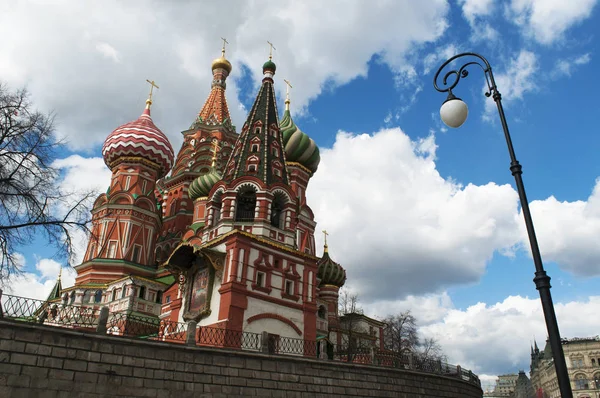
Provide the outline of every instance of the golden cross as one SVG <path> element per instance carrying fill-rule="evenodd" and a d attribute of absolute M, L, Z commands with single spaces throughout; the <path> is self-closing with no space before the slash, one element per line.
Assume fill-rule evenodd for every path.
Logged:
<path fill-rule="evenodd" d="M 159 88 L 156 84 L 154 80 L 151 81 L 147 79 L 146 80 L 151 86 L 148 100 L 151 104 L 152 102 L 153 87 L 154 88 L 160 89 Z"/>
<path fill-rule="evenodd" d="M 224 38 L 222 36 L 221 38 L 223 41 L 222 54 L 223 58 L 225 54 L 225 45 L 230 43 Z"/>
<path fill-rule="evenodd" d="M 293 88 L 291 84 L 288 80 L 284 79 L 283 79 L 286 84 L 286 91 L 285 108 L 288 112 L 289 110 L 290 99 L 289 96 L 289 89 L 292 88 Z"/>
<path fill-rule="evenodd" d="M 272 60 L 272 51 L 276 49 L 273 44 L 269 41 L 266 42 L 270 45 L 269 61 L 270 60 Z"/>
<path fill-rule="evenodd" d="M 327 246 L 327 236 L 330 234 L 325 230 L 321 231 L 323 232 L 325 240 L 325 246 Z"/>
<path fill-rule="evenodd" d="M 219 144 L 217 139 L 216 139 L 214 140 L 213 141 L 213 152 L 212 163 L 212 167 L 215 167 L 216 164 L 217 152 L 219 148 Z"/>

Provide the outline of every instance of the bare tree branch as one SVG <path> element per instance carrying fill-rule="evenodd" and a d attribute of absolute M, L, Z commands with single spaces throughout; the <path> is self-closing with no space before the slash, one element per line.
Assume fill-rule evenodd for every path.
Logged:
<path fill-rule="evenodd" d="M 60 185 L 60 170 L 52 166 L 62 143 L 55 137 L 54 116 L 34 110 L 27 91 L 23 89 L 12 91 L 5 85 L 0 82 L 0 284 L 12 274 L 19 271 L 19 256 L 17 252 L 39 235 L 44 235 L 48 243 L 56 247 L 57 255 L 72 258 L 74 252 L 73 235 L 77 230 L 89 233 L 89 224 L 91 216 L 88 207 L 94 192 L 66 192 Z"/>

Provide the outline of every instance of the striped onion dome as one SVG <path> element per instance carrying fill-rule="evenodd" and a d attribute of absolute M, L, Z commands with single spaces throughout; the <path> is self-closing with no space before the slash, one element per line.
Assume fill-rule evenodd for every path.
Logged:
<path fill-rule="evenodd" d="M 333 261 L 330 257 L 328 253 L 328 248 L 326 244 L 324 253 L 322 257 L 318 263 L 318 271 L 317 276 L 321 281 L 322 285 L 326 284 L 341 287 L 343 286 L 346 280 L 346 273 L 343 267 L 339 264 Z"/>
<path fill-rule="evenodd" d="M 191 200 L 195 200 L 201 197 L 206 197 L 209 193 L 212 188 L 216 183 L 222 179 L 221 174 L 213 167 L 211 167 L 211 170 L 207 173 L 194 179 L 190 185 L 188 190 L 188 194 Z"/>
<path fill-rule="evenodd" d="M 151 102 L 147 100 L 147 105 L 142 115 L 136 120 L 125 124 L 117 128 L 108 136 L 103 145 L 102 152 L 105 163 L 110 167 L 122 157 L 140 157 L 158 165 L 159 167 L 158 178 L 164 177 L 170 170 L 174 161 L 174 152 L 172 147 L 166 136 L 154 124 L 150 115 L 150 106 Z"/>
<path fill-rule="evenodd" d="M 282 136 L 287 161 L 299 163 L 309 169 L 314 173 L 317 169 L 320 161 L 319 149 L 313 139 L 299 129 L 292 120 L 289 109 L 286 109 L 283 117 L 279 124 Z"/>

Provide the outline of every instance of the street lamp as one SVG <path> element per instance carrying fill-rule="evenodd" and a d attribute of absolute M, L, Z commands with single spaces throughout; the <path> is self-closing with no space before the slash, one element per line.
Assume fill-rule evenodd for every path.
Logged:
<path fill-rule="evenodd" d="M 550 278 L 544 270 L 542 261 L 522 178 L 522 167 L 516 158 L 511 138 L 509 132 L 501 100 L 501 95 L 498 90 L 492 73 L 492 69 L 488 61 L 481 55 L 474 53 L 462 53 L 451 58 L 442 64 L 435 75 L 433 83 L 436 90 L 440 92 L 448 92 L 448 97 L 440 109 L 440 115 L 445 124 L 452 128 L 460 127 L 466 120 L 468 113 L 468 108 L 462 100 L 454 96 L 452 92 L 462 78 L 467 77 L 469 73 L 467 68 L 473 65 L 477 65 L 483 70 L 488 90 L 485 95 L 493 98 L 496 103 L 508 148 L 511 161 L 510 170 L 515 179 L 529 239 L 536 271 L 533 280 L 539 292 L 552 351 L 559 388 L 562 398 L 573 398 L 566 364 L 562 347 L 560 334 L 550 291 Z M 442 87 L 438 86 L 438 78 L 445 67 L 457 59 L 463 57 L 469 57 L 478 59 L 466 63 L 458 69 L 451 70 L 443 76 Z M 450 76 L 454 81 L 448 83 Z"/>

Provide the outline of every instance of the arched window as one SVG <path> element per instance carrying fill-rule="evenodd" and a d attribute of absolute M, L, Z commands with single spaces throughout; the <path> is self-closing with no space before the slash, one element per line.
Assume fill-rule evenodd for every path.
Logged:
<path fill-rule="evenodd" d="M 575 389 L 579 390 L 582 389 L 587 389 L 589 388 L 589 384 L 587 379 L 585 375 L 581 374 L 575 376 Z"/>
<path fill-rule="evenodd" d="M 145 299 L 146 293 L 146 287 L 144 286 L 140 286 L 139 291 L 139 296 L 137 296 L 141 299 Z"/>
<path fill-rule="evenodd" d="M 321 319 L 326 319 L 326 310 L 325 306 L 321 305 L 318 310 L 318 317 Z"/>
<path fill-rule="evenodd" d="M 277 228 L 283 229 L 283 213 L 284 201 L 281 195 L 276 195 L 271 204 L 271 216 L 270 223 Z"/>
<path fill-rule="evenodd" d="M 74 303 L 76 296 L 75 292 L 73 292 L 75 291 L 71 292 L 70 297 L 70 302 L 68 303 L 72 304 Z"/>
<path fill-rule="evenodd" d="M 156 302 L 160 304 L 162 303 L 163 292 L 159 290 L 158 292 L 157 290 Z"/>
<path fill-rule="evenodd" d="M 256 193 L 253 188 L 249 187 L 241 189 L 238 194 L 236 200 L 236 206 L 235 221 L 251 222 L 254 221 L 254 216 L 256 204 Z"/>
<path fill-rule="evenodd" d="M 125 298 L 126 296 L 126 291 L 127 289 L 125 285 L 122 286 L 121 294 L 121 298 Z"/>
<path fill-rule="evenodd" d="M 67 304 L 68 303 L 69 295 L 68 293 L 65 293 L 62 300 L 63 304 Z"/>
<path fill-rule="evenodd" d="M 97 290 L 95 293 L 94 298 L 94 302 L 96 303 L 100 303 L 102 300 L 102 290 Z"/>
<path fill-rule="evenodd" d="M 115 287 L 112 291 L 112 294 L 111 301 L 115 301 L 117 297 L 117 290 Z"/>

